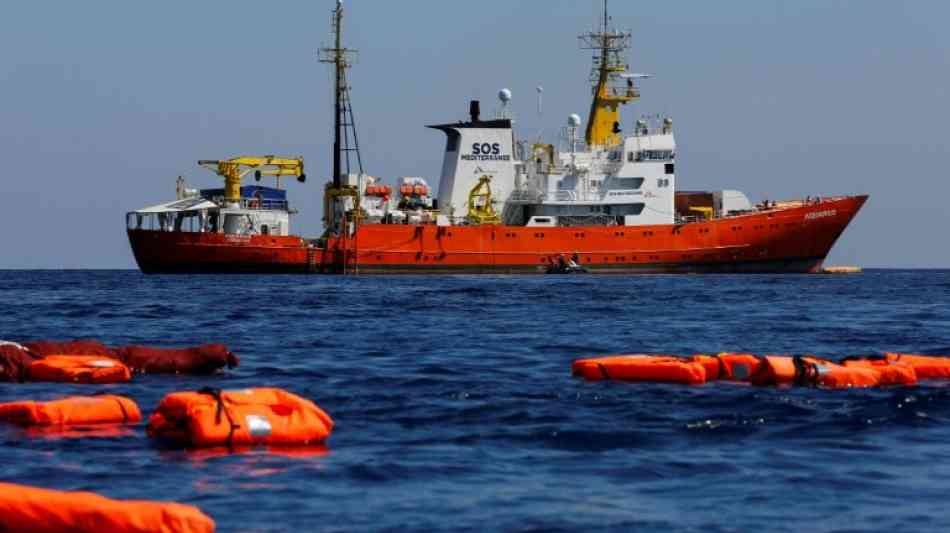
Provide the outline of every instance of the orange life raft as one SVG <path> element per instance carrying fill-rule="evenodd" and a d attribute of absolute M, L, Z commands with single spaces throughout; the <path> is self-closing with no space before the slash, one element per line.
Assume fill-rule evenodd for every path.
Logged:
<path fill-rule="evenodd" d="M 0 483 L 0 531 L 40 533 L 96 533 L 111 532 L 134 533 L 213 533 L 215 529 L 214 521 L 194 506 L 175 503 L 113 500 L 93 493 L 83 492 L 64 492 L 4 483 Z"/>
<path fill-rule="evenodd" d="M 672 356 L 630 355 L 621 355 L 598 358 L 575 360 L 572 366 L 572 374 L 591 381 L 612 380 L 636 382 L 640 381 L 694 385 L 700 385 L 706 382 L 706 370 L 703 363 Z"/>
<path fill-rule="evenodd" d="M 24 426 L 52 426 L 137 423 L 142 420 L 141 412 L 133 400 L 120 396 L 102 395 L 89 397 L 72 397 L 46 402 L 25 401 L 5 403 L 0 404 L 0 420 Z"/>
<path fill-rule="evenodd" d="M 261 388 L 230 391 L 205 389 L 201 391 L 173 393 L 165 397 L 149 420 L 147 432 L 150 436 L 182 445 L 196 447 L 258 445 L 301 445 L 322 443 L 332 432 L 334 422 L 326 413 L 310 401 L 280 389 Z"/>
<path fill-rule="evenodd" d="M 32 363 L 27 371 L 30 381 L 41 381 L 71 383 L 100 384 L 126 382 L 131 379 L 131 373 L 129 368 L 119 361 L 108 357 L 92 355 L 49 355 Z"/>

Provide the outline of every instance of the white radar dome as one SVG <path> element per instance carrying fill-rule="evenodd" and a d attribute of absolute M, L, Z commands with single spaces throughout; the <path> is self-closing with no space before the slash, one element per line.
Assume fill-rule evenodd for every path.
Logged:
<path fill-rule="evenodd" d="M 512 93 L 510 89 L 504 88 L 499 91 L 498 96 L 499 100 L 504 103 L 508 103 L 512 98 Z"/>
<path fill-rule="evenodd" d="M 581 124 L 581 117 L 577 114 L 571 114 L 568 118 L 568 125 L 571 127 L 579 127 Z"/>

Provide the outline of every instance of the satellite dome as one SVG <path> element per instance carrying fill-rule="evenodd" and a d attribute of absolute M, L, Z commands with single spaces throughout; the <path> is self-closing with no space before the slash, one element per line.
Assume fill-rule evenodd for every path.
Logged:
<path fill-rule="evenodd" d="M 499 91 L 498 96 L 499 100 L 504 103 L 508 103 L 512 98 L 512 94 L 511 90 L 507 88 L 504 88 Z"/>
<path fill-rule="evenodd" d="M 568 125 L 571 127 L 579 127 L 581 124 L 581 118 L 577 113 L 569 115 L 568 120 Z"/>

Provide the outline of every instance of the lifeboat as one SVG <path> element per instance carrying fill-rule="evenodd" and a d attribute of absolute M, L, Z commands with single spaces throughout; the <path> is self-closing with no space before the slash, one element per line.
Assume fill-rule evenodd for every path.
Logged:
<path fill-rule="evenodd" d="M 371 196 L 387 198 L 392 194 L 392 187 L 385 185 L 370 185 L 366 187 L 365 194 L 367 196 Z"/>
<path fill-rule="evenodd" d="M 111 532 L 134 533 L 212 533 L 216 530 L 214 521 L 194 506 L 176 503 L 114 500 L 90 492 L 65 492 L 5 483 L 0 483 L 0 531 L 9 532 L 54 533 L 94 533 Z"/>
<path fill-rule="evenodd" d="M 703 363 L 673 356 L 627 355 L 577 360 L 572 364 L 572 374 L 590 381 L 610 380 L 636 382 L 669 383 L 691 385 L 703 385 L 706 381 L 706 371 Z"/>
<path fill-rule="evenodd" d="M 298 445 L 319 444 L 325 441 L 332 431 L 334 423 L 330 416 L 310 401 L 280 389 L 259 388 L 230 391 L 206 389 L 196 392 L 181 392 L 168 395 L 160 403 L 155 413 L 150 417 L 147 429 L 149 436 L 179 445 L 194 447 L 265 445 Z"/>
<path fill-rule="evenodd" d="M 119 361 L 106 356 L 84 355 L 50 355 L 32 362 L 28 370 L 29 381 L 94 384 L 105 384 L 131 381 L 131 372 L 129 368 Z"/>
<path fill-rule="evenodd" d="M 141 411 L 133 400 L 121 396 L 102 395 L 92 396 L 70 397 L 58 400 L 45 402 L 23 401 L 4 403 L 0 404 L 0 421 L 26 426 L 58 426 L 108 424 L 133 424 L 142 421 Z"/>

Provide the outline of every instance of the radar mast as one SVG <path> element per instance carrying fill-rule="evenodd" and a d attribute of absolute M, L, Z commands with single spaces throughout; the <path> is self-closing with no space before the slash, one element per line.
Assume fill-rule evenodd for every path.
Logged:
<path fill-rule="evenodd" d="M 614 146 L 620 144 L 622 140 L 620 124 L 620 106 L 639 98 L 639 92 L 632 77 L 625 75 L 628 69 L 624 54 L 631 46 L 631 32 L 625 31 L 611 30 L 607 2 L 603 1 L 603 18 L 599 29 L 578 36 L 582 49 L 593 50 L 593 62 L 591 80 L 593 87 L 593 97 L 585 137 L 586 143 L 590 146 Z"/>
<path fill-rule="evenodd" d="M 351 155 L 355 157 L 356 168 L 359 174 L 363 174 L 363 169 L 351 99 L 351 90 L 347 78 L 347 72 L 357 60 L 358 54 L 357 50 L 344 47 L 342 43 L 343 21 L 344 12 L 342 0 L 338 0 L 332 16 L 331 38 L 333 45 L 320 48 L 318 56 L 320 62 L 333 65 L 334 77 L 334 129 L 332 182 L 328 185 L 325 193 L 324 218 L 328 231 L 339 234 L 339 225 L 346 210 L 345 205 L 341 205 L 345 197 L 352 197 L 358 214 L 358 189 L 347 182 L 344 184 L 344 176 L 351 174 Z"/>

